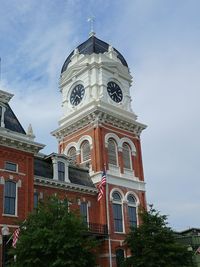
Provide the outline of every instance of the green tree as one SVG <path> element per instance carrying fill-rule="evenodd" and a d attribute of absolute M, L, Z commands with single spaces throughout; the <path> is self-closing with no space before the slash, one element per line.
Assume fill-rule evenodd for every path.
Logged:
<path fill-rule="evenodd" d="M 132 257 L 126 259 L 124 266 L 133 267 L 179 267 L 194 266 L 192 260 L 192 256 L 191 252 L 189 252 L 187 247 L 183 245 L 176 242 L 175 237 L 172 230 L 167 225 L 167 215 L 160 215 L 160 213 L 154 209 L 151 204 L 149 211 L 143 210 L 140 211 L 139 216 L 142 222 L 138 228 L 132 228 L 125 241 L 126 245 L 130 249 Z"/>
<path fill-rule="evenodd" d="M 45 266 L 54 267 L 85 267 L 83 266 L 91 267 L 95 267 L 95 249 L 96 243 L 89 234 L 87 228 L 80 217 L 74 213 L 69 211 L 67 200 L 61 201 L 55 197 L 50 197 L 45 203 L 41 203 L 36 211 L 29 215 L 28 219 L 26 221 L 21 227 L 20 236 L 15 250 L 14 248 L 12 252 L 16 255 L 16 262 L 11 264 L 11 266 L 18 267 L 47 267 Z"/>

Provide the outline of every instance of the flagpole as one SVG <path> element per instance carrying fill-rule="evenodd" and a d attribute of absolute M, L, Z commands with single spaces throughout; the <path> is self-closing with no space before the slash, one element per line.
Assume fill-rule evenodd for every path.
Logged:
<path fill-rule="evenodd" d="M 109 194 L 108 181 L 108 177 L 106 173 L 106 208 L 107 222 L 108 234 L 108 238 L 109 254 L 109 266 L 112 267 L 112 251 L 111 246 L 110 231 L 110 224 L 109 209 Z"/>

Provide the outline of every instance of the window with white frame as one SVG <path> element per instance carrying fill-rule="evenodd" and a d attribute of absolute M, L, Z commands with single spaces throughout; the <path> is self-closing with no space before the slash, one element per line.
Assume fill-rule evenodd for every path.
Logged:
<path fill-rule="evenodd" d="M 76 160 L 76 148 L 75 147 L 71 147 L 68 151 L 67 155 L 74 163 Z"/>
<path fill-rule="evenodd" d="M 114 191 L 112 195 L 113 203 L 112 202 L 113 212 L 114 224 L 114 228 L 115 232 L 123 232 L 123 220 L 122 203 L 122 198 L 120 193 L 116 191 Z"/>
<path fill-rule="evenodd" d="M 88 140 L 85 140 L 81 145 L 81 161 L 83 162 L 87 161 L 91 159 L 91 154 L 90 145 Z"/>
<path fill-rule="evenodd" d="M 125 169 L 132 169 L 131 158 L 131 151 L 130 146 L 126 143 L 124 143 L 122 149 L 123 164 Z"/>
<path fill-rule="evenodd" d="M 4 214 L 16 215 L 16 189 L 17 187 L 15 182 L 11 181 L 5 181 L 4 194 Z"/>
<path fill-rule="evenodd" d="M 65 179 L 65 164 L 63 162 L 59 161 L 58 162 L 58 180 L 60 181 L 64 181 Z"/>
<path fill-rule="evenodd" d="M 136 227 L 137 225 L 137 219 L 136 200 L 134 196 L 130 194 L 129 194 L 127 198 L 128 204 L 128 211 L 129 223 L 130 227 Z"/>
<path fill-rule="evenodd" d="M 108 143 L 108 163 L 113 165 L 117 166 L 117 154 L 118 156 L 117 150 L 117 146 L 115 140 L 113 138 L 109 138 Z"/>
<path fill-rule="evenodd" d="M 88 207 L 87 202 L 81 202 L 80 207 L 80 213 L 82 217 L 84 223 L 87 223 L 88 221 Z"/>
<path fill-rule="evenodd" d="M 5 170 L 12 171 L 13 172 L 17 172 L 17 164 L 12 162 L 7 162 L 6 160 L 5 165 Z"/>

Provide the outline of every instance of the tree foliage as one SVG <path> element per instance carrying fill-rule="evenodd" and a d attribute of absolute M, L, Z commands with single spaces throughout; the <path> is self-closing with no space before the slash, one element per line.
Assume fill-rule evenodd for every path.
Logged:
<path fill-rule="evenodd" d="M 16 248 L 13 252 L 16 256 L 16 262 L 10 265 L 16 267 L 36 267 L 34 266 L 44 267 L 48 266 L 53 267 L 85 267 L 83 266 L 91 267 L 95 267 L 95 261 L 94 250 L 96 243 L 90 236 L 86 227 L 80 217 L 68 210 L 68 205 L 67 200 L 61 201 L 58 198 L 54 197 L 43 203 L 40 204 L 36 212 L 30 214 L 28 218 L 21 228 L 20 235 Z"/>
<path fill-rule="evenodd" d="M 124 266 L 133 267 L 179 267 L 194 266 L 192 262 L 192 254 L 188 251 L 187 247 L 181 244 L 176 242 L 175 237 L 173 232 L 167 225 L 167 215 L 162 215 L 157 211 L 156 211 L 151 204 L 149 211 L 143 210 L 140 211 L 139 215 L 142 222 L 138 228 L 132 228 L 129 234 L 128 234 L 125 242 L 127 246 L 131 251 L 132 256 L 126 259 Z"/>

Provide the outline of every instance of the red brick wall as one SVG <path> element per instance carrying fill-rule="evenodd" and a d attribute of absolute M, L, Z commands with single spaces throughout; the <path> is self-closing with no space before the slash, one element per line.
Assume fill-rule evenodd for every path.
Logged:
<path fill-rule="evenodd" d="M 0 146 L 0 177 L 3 177 L 5 181 L 7 180 L 11 180 L 17 183 L 21 179 L 21 187 L 17 187 L 18 193 L 18 198 L 17 215 L 16 217 L 10 216 L 4 216 L 3 213 L 4 186 L 4 185 L 0 183 L 0 224 L 17 224 L 18 221 L 22 221 L 26 218 L 28 213 L 32 210 L 33 206 L 33 155 L 29 153 L 13 149 Z M 18 166 L 18 172 L 13 172 L 4 170 L 5 163 L 6 161 L 16 163 Z"/>

